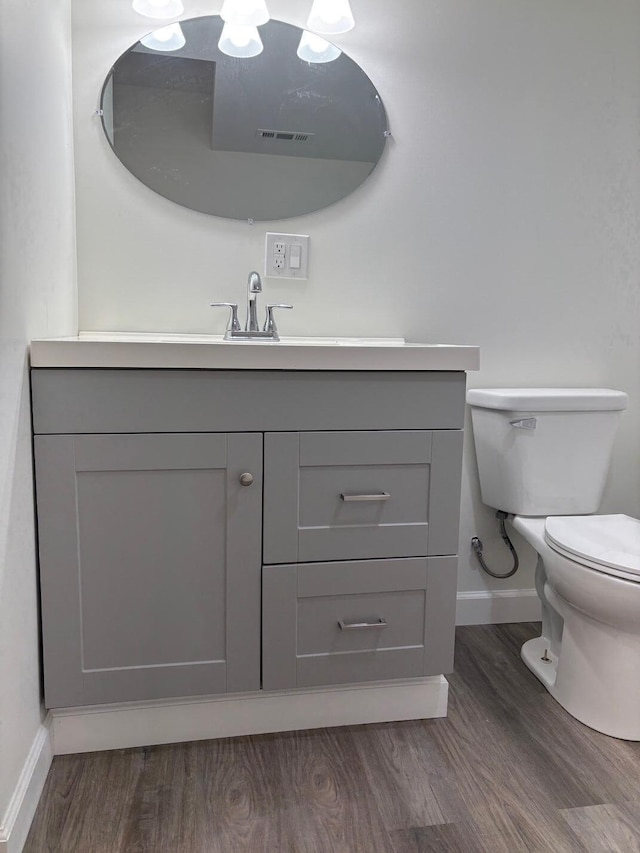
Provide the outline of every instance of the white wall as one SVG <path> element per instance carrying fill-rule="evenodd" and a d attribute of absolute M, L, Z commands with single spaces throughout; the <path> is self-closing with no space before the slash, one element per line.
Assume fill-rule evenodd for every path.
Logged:
<path fill-rule="evenodd" d="M 311 234 L 311 269 L 308 283 L 266 282 L 269 301 L 293 301 L 296 310 L 283 319 L 284 334 L 400 335 L 412 340 L 480 344 L 482 371 L 469 377 L 471 385 L 608 385 L 630 392 L 631 405 L 620 434 L 604 509 L 640 514 L 640 467 L 637 450 L 640 427 L 640 243 L 640 113 L 640 2 L 616 0 L 614 15 L 611 4 L 590 0 L 352 0 L 357 29 L 335 41 L 369 73 L 385 104 L 394 136 L 375 174 L 349 198 L 314 215 L 253 226 L 192 213 L 155 195 L 129 175 L 112 154 L 93 111 L 111 62 L 151 26 L 130 10 L 129 0 L 73 0 L 75 113 L 80 321 L 83 329 L 222 331 L 224 316 L 206 309 L 211 300 L 242 300 L 248 270 L 261 268 L 266 229 Z M 493 513 L 480 503 L 471 442 L 468 434 L 462 509 L 460 590 L 532 587 L 532 554 L 525 549 L 524 569 L 507 583 L 494 582 L 478 571 L 468 548 L 471 535 L 480 534 L 488 557 L 503 571 L 509 565 L 495 532 Z M 310 2 L 269 0 L 273 17 L 303 25 Z M 222 2 L 185 1 L 186 15 L 219 11 Z"/>
<path fill-rule="evenodd" d="M 0 109 L 0 618 L 0 829 L 5 822 L 7 809 L 41 722 L 38 625 L 27 347 L 30 337 L 72 333 L 75 326 L 75 268 L 70 77 L 70 0 L 5 0 L 0 7 Z"/>

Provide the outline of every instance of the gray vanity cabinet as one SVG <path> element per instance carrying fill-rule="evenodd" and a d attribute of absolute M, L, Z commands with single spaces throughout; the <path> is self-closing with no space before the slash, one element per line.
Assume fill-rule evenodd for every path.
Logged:
<path fill-rule="evenodd" d="M 226 434 L 98 435 L 40 435 L 35 437 L 46 705 L 52 707 L 253 690 L 260 688 L 260 591 L 262 434 Z M 242 487 L 239 477 L 248 471 L 255 479 L 250 488 Z"/>
<path fill-rule="evenodd" d="M 45 368 L 32 371 L 46 706 L 56 707 L 408 678 L 450 671 L 453 660 L 457 549 L 465 384 L 463 372 L 186 370 Z"/>

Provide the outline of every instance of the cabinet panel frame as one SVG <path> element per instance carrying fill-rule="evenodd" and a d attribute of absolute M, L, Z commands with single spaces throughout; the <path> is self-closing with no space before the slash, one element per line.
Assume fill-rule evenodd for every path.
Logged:
<path fill-rule="evenodd" d="M 260 686 L 260 577 L 262 473 L 262 434 L 250 433 L 225 436 L 200 434 L 112 436 L 35 436 L 35 447 L 46 706 L 51 708 L 112 702 L 257 690 Z M 82 669 L 82 613 L 78 518 L 77 472 L 89 470 L 136 470 L 153 472 L 157 463 L 164 469 L 192 470 L 226 468 L 225 481 L 226 518 L 225 545 L 225 659 L 94 670 Z M 238 476 L 247 470 L 255 476 L 251 488 L 242 487 Z"/>
<path fill-rule="evenodd" d="M 360 559 L 447 555 L 457 553 L 458 544 L 463 430 L 393 430 L 385 431 L 285 433 L 265 433 L 265 490 L 263 558 L 265 564 L 273 564 Z M 427 490 L 428 516 L 424 524 L 386 524 L 362 526 L 360 536 L 358 528 L 338 525 L 303 528 L 300 524 L 300 471 L 307 466 L 337 465 L 348 461 L 340 442 L 346 441 L 351 449 L 359 439 L 363 446 L 355 451 L 355 464 L 367 465 L 377 445 L 385 451 L 379 464 L 404 464 L 429 465 Z"/>
<path fill-rule="evenodd" d="M 453 670 L 454 634 L 457 582 L 457 556 L 410 558 L 392 560 L 371 560 L 307 564 L 263 565 L 263 688 L 269 690 L 286 689 L 426 676 Z M 392 592 L 400 589 L 424 591 L 424 642 L 422 647 L 383 648 L 370 652 L 346 652 L 304 655 L 298 654 L 298 601 L 315 597 L 336 596 L 372 592 Z"/>

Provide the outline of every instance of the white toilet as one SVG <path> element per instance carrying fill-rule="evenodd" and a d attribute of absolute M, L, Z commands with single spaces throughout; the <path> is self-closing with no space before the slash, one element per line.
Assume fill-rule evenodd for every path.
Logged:
<path fill-rule="evenodd" d="M 521 652 L 524 662 L 565 709 L 584 724 L 613 737 L 640 741 L 640 521 L 624 515 L 594 515 L 601 501 L 618 422 L 627 404 L 627 394 L 606 389 L 475 389 L 468 391 L 483 502 L 514 515 L 510 522 L 537 551 L 536 588 L 542 603 L 542 636 L 526 642 Z"/>

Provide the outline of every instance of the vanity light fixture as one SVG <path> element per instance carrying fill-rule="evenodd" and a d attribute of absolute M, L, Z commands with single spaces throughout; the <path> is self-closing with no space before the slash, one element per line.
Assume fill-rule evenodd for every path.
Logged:
<path fill-rule="evenodd" d="M 175 23 L 154 31 L 140 40 L 143 45 L 150 49 L 161 52 L 168 52 L 178 50 L 186 44 L 186 40 L 179 23 Z"/>
<path fill-rule="evenodd" d="M 333 35 L 345 33 L 354 28 L 355 22 L 350 6 L 349 0 L 314 0 L 307 24 L 307 29 L 319 33 Z"/>
<path fill-rule="evenodd" d="M 222 18 L 226 23 L 233 24 L 245 27 L 256 27 L 264 24 L 268 22 L 270 17 L 265 0 L 225 0 L 220 14 Z"/>
<path fill-rule="evenodd" d="M 240 58 L 250 58 L 256 56 L 262 52 L 263 46 L 261 39 L 256 26 L 244 26 L 225 22 L 218 44 L 220 51 L 229 56 Z"/>
<path fill-rule="evenodd" d="M 177 17 L 184 12 L 183 3 L 179 0 L 133 0 L 132 7 L 137 13 L 146 17 L 161 19 L 167 19 Z"/>
<path fill-rule="evenodd" d="M 342 51 L 334 45 L 314 33 L 304 30 L 297 51 L 298 57 L 304 61 L 315 63 L 325 63 L 333 61 L 341 55 Z"/>

